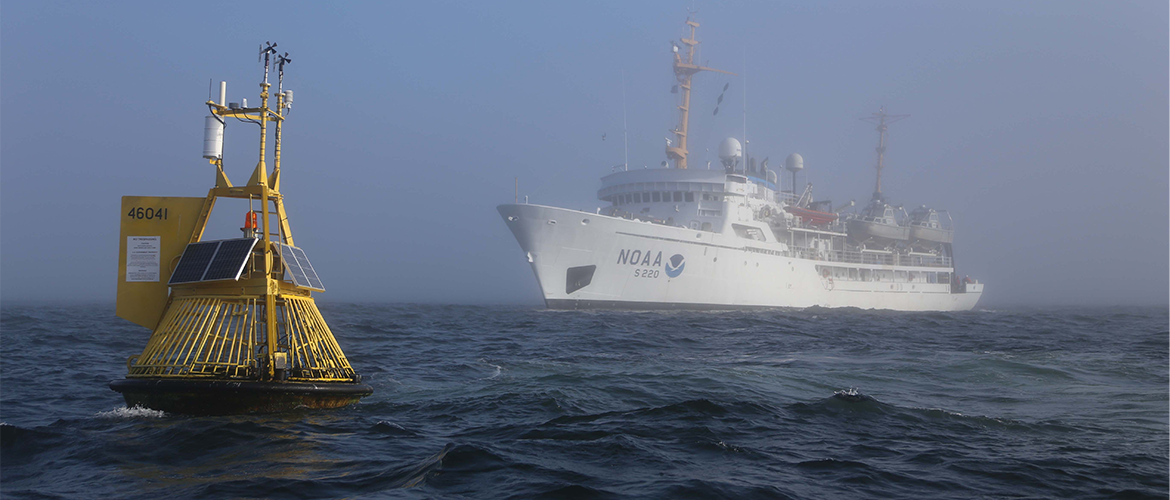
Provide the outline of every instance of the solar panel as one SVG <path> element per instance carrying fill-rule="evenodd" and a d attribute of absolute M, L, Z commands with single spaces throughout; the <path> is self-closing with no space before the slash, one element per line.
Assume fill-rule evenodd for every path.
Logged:
<path fill-rule="evenodd" d="M 191 282 L 238 279 L 257 241 L 254 237 L 239 239 L 199 242 L 187 245 L 169 282 L 171 285 Z"/>
<path fill-rule="evenodd" d="M 321 291 L 325 290 L 323 285 L 316 272 L 302 249 L 287 245 L 281 244 L 281 257 L 286 270 L 294 283 L 298 286 Z"/>
<path fill-rule="evenodd" d="M 170 279 L 169 284 L 175 284 L 200 281 L 216 251 L 220 242 L 214 241 L 212 242 L 201 242 L 188 244 L 183 253 L 177 266 Z"/>
<path fill-rule="evenodd" d="M 324 286 L 314 268 L 303 250 L 299 248 L 293 247 L 293 251 L 295 254 L 308 280 L 308 287 L 324 291 Z"/>
<path fill-rule="evenodd" d="M 256 242 L 256 238 L 246 238 L 221 241 L 219 247 L 204 276 L 203 281 L 223 280 L 227 279 L 238 280 Z"/>

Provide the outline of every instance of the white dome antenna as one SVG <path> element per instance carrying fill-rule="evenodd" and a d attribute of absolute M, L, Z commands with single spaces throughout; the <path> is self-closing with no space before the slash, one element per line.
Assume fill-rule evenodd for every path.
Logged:
<path fill-rule="evenodd" d="M 796 192 L 796 173 L 804 168 L 802 155 L 795 153 L 791 153 L 786 159 L 784 168 L 792 173 L 792 193 Z"/>
<path fill-rule="evenodd" d="M 730 136 L 722 142 L 719 147 L 719 156 L 724 166 L 730 168 L 734 168 L 742 157 L 742 146 L 738 140 Z"/>

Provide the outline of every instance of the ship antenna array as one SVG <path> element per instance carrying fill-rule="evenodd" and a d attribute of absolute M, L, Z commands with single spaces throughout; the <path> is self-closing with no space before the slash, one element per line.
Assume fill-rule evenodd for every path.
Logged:
<path fill-rule="evenodd" d="M 869 117 L 860 118 L 861 120 L 872 123 L 877 124 L 876 130 L 879 132 L 879 142 L 876 150 L 878 157 L 876 168 L 877 172 L 874 196 L 875 200 L 882 200 L 881 183 L 881 174 L 884 167 L 884 154 L 886 150 L 886 141 L 888 126 L 890 124 L 908 118 L 909 114 L 895 115 L 887 114 L 883 105 L 878 112 L 874 113 Z"/>
<path fill-rule="evenodd" d="M 628 171 L 628 138 L 627 119 L 626 96 L 626 92 L 624 76 L 624 69 L 622 72 L 622 87 L 623 109 L 623 128 L 624 150 L 624 170 Z"/>
<path fill-rule="evenodd" d="M 673 68 L 681 93 L 681 102 L 678 107 L 679 113 L 679 123 L 672 132 L 677 137 L 673 144 L 668 139 L 666 150 L 667 157 L 675 162 L 675 168 L 684 169 L 688 168 L 687 159 L 689 153 L 687 147 L 691 84 L 693 75 L 698 72 L 707 71 L 729 74 L 734 76 L 734 73 L 698 65 L 695 61 L 695 55 L 696 47 L 699 43 L 696 37 L 696 30 L 700 25 L 695 20 L 692 12 L 685 23 L 689 29 L 689 37 L 678 40 L 687 48 L 681 53 L 677 43 L 672 42 L 673 60 Z"/>
<path fill-rule="evenodd" d="M 744 140 L 742 156 L 744 160 L 744 174 L 747 175 L 748 164 L 749 160 L 747 130 L 746 119 L 747 115 L 746 98 L 746 44 L 745 42 L 743 57 L 744 62 L 743 77 L 742 75 L 743 83 L 742 95 L 743 97 L 743 134 Z"/>

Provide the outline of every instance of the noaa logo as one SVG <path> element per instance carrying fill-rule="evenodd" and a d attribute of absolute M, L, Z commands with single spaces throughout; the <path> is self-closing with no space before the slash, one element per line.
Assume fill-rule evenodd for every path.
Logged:
<path fill-rule="evenodd" d="M 674 254 L 665 265 L 665 272 L 669 278 L 677 278 L 683 272 L 685 265 L 685 258 L 680 254 Z"/>

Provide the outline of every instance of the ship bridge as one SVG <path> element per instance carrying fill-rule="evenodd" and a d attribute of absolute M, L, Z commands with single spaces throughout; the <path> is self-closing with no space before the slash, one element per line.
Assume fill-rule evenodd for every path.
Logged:
<path fill-rule="evenodd" d="M 598 198 L 615 206 L 668 202 L 673 204 L 682 203 L 696 203 L 701 201 L 718 202 L 726 195 L 743 195 L 760 200 L 794 202 L 792 193 L 778 193 L 776 184 L 756 176 L 761 174 L 755 172 L 727 174 L 724 169 L 706 170 L 664 168 L 623 171 L 611 174 L 602 178 L 602 186 L 598 193 Z M 718 209 L 718 206 L 700 208 Z"/>
<path fill-rule="evenodd" d="M 746 175 L 742 172 L 730 173 L 721 168 L 717 170 L 702 170 L 664 168 L 617 172 L 602 178 L 602 186 L 598 193 L 598 198 L 611 204 L 606 210 L 606 214 L 706 230 L 719 229 L 726 214 L 728 201 L 739 206 L 750 198 L 752 206 L 781 201 L 782 194 L 775 192 L 775 184 L 755 176 L 756 172 L 751 172 Z M 744 201 L 733 202 L 737 198 Z"/>
<path fill-rule="evenodd" d="M 617 172 L 602 178 L 602 187 L 598 192 L 598 198 L 611 203 L 619 202 L 618 197 L 646 192 L 655 193 L 670 192 L 673 201 L 673 192 L 680 192 L 680 201 L 693 201 L 698 193 L 723 193 L 726 180 L 726 175 L 723 169 L 716 170 L 672 169 L 648 169 Z"/>

